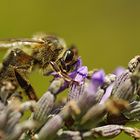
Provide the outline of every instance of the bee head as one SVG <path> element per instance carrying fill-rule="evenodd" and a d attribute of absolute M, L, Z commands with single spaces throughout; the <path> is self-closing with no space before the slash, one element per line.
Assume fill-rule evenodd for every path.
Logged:
<path fill-rule="evenodd" d="M 74 64 L 77 62 L 78 56 L 78 51 L 76 47 L 75 46 L 71 46 L 70 48 L 66 50 L 61 59 L 61 62 L 62 68 L 66 70 L 67 71 L 71 70 L 70 69 L 73 65 Z"/>

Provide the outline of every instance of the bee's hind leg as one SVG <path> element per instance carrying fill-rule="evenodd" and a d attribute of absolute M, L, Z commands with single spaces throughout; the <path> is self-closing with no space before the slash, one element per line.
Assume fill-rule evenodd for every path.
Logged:
<path fill-rule="evenodd" d="M 21 88 L 24 89 L 24 90 L 26 94 L 30 100 L 33 100 L 37 101 L 38 99 L 36 94 L 32 86 L 27 80 L 25 77 L 20 74 L 16 68 L 14 69 L 15 75 L 15 76 Z"/>
<path fill-rule="evenodd" d="M 31 72 L 34 60 L 33 58 L 21 49 L 19 48 L 15 48 L 11 50 L 9 50 L 9 51 L 4 58 L 1 65 L 0 70 L 0 99 L 1 101 L 6 103 L 9 98 L 15 93 L 19 85 L 20 86 L 22 87 L 27 94 L 29 98 L 30 99 L 37 100 L 37 98 L 33 89 L 30 83 L 28 82 L 27 82 L 26 78 L 24 78 L 26 74 Z"/>

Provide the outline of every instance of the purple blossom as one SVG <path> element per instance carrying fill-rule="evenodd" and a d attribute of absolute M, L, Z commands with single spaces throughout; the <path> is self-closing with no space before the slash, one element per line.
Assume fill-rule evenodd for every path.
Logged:
<path fill-rule="evenodd" d="M 101 70 L 94 72 L 90 80 L 88 78 L 87 80 L 88 71 L 86 66 L 83 66 L 77 70 L 77 74 L 74 80 L 78 82 L 79 82 L 79 84 L 73 83 L 71 86 L 70 91 L 68 96 L 68 100 L 74 99 L 77 100 L 84 94 L 91 95 L 95 96 L 97 94 L 95 94 L 100 86 L 102 86 L 102 85 L 104 81 L 105 75 L 103 70 Z M 86 84 L 85 82 L 86 80 Z"/>
<path fill-rule="evenodd" d="M 38 45 L 35 51 L 31 55 L 26 54 L 23 49 L 11 49 L 10 51 L 2 63 L 0 70 L 0 97 L 2 97 L 0 100 L 0 139 L 10 140 L 21 139 L 23 140 L 28 139 L 40 140 L 38 139 L 55 139 L 60 140 L 65 139 L 78 140 L 95 139 L 99 137 L 113 138 L 123 131 L 136 139 L 140 139 L 140 129 L 136 129 L 123 126 L 126 122 L 140 121 L 140 56 L 135 56 L 128 64 L 128 69 L 124 69 L 123 67 L 118 67 L 114 72 L 114 74 L 105 75 L 103 69 L 92 72 L 88 72 L 88 66 L 82 66 L 82 62 L 81 57 L 79 57 L 77 48 L 73 46 L 69 49 L 64 49 L 66 45 L 61 38 L 50 35 L 43 34 L 30 39 L 34 41 L 11 39 L 6 41 L 1 41 L 0 48 L 5 46 L 9 47 L 23 45 Z M 32 69 L 29 71 L 25 69 L 31 66 L 35 67 L 29 62 L 34 62 L 35 66 L 38 65 L 43 71 L 44 76 L 51 75 L 54 77 L 49 86 L 48 89 L 41 97 L 38 101 L 27 101 L 21 100 L 22 94 L 25 90 L 26 95 L 32 94 L 36 95 L 30 82 L 26 78 L 26 74 L 30 73 Z M 68 87 L 68 96 L 66 102 L 66 98 L 61 99 L 60 101 L 56 100 L 57 94 L 65 90 Z M 27 110 L 31 110 L 31 116 L 25 117 L 24 118 L 29 118 L 29 120 L 23 120 L 22 118 Z M 57 56 L 61 54 L 60 51 L 65 53 L 57 60 Z M 49 58 L 46 50 L 50 50 Z M 47 68 L 48 64 L 54 69 Z M 25 56 L 24 62 L 20 61 Z M 39 44 L 46 47 L 38 47 Z M 17 71 L 21 76 L 17 75 Z M 19 60 L 16 64 L 16 60 Z M 16 90 L 17 86 L 19 90 Z M 118 124 L 120 125 L 113 125 Z"/>
<path fill-rule="evenodd" d="M 80 67 L 77 71 L 77 74 L 74 79 L 76 81 L 80 83 L 87 77 L 88 73 L 88 68 L 85 66 Z"/>
<path fill-rule="evenodd" d="M 84 84 L 86 77 L 87 79 L 88 72 L 88 68 L 85 66 L 81 66 L 83 67 L 80 67 L 77 71 L 76 75 L 74 79 L 75 80 L 73 81 L 77 81 L 72 83 L 70 87 L 70 91 L 68 95 L 68 101 L 73 100 L 71 99 L 78 100 L 81 95 L 83 95 L 84 91 Z M 78 82 L 78 84 L 76 83 L 77 82 Z"/>
<path fill-rule="evenodd" d="M 69 87 L 69 84 L 66 80 L 64 83 L 55 94 L 56 95 L 63 91 Z"/>
<path fill-rule="evenodd" d="M 105 79 L 105 74 L 103 70 L 98 70 L 100 71 L 95 71 L 97 72 L 93 73 L 92 78 L 93 85 L 99 86 L 102 85 Z"/>
<path fill-rule="evenodd" d="M 86 89 L 87 94 L 95 94 L 100 86 L 103 84 L 105 76 L 105 74 L 103 70 L 99 70 L 99 71 L 94 72 L 91 78 L 91 80 L 88 85 Z"/>
<path fill-rule="evenodd" d="M 120 76 L 125 70 L 125 68 L 121 67 L 119 67 L 115 69 L 113 73 L 114 74 L 117 76 Z"/>
<path fill-rule="evenodd" d="M 80 57 L 76 60 L 78 61 L 74 64 L 74 70 L 68 74 L 72 79 L 74 79 L 77 73 L 80 68 L 81 66 L 82 68 L 82 59 Z"/>
<path fill-rule="evenodd" d="M 82 67 L 82 60 L 80 56 L 77 60 L 77 61 L 74 66 L 75 66 L 75 70 L 79 69 L 78 68 Z"/>
<path fill-rule="evenodd" d="M 108 86 L 100 102 L 100 104 L 104 103 L 111 95 L 112 89 L 114 85 L 114 82 Z M 119 76 L 125 71 L 125 68 L 121 67 L 118 67 L 118 69 L 117 67 L 113 73 L 114 74 L 118 77 Z"/>
<path fill-rule="evenodd" d="M 74 69 L 69 73 L 67 74 L 72 78 L 74 78 L 76 75 L 77 71 L 81 66 L 82 68 L 82 61 L 81 57 L 79 57 L 74 65 L 73 64 Z M 51 71 L 46 75 L 50 75 L 54 76 L 54 78 L 60 77 L 60 76 L 57 72 L 53 71 Z"/>
<path fill-rule="evenodd" d="M 100 102 L 100 104 L 104 103 L 106 100 L 107 102 L 107 100 L 111 95 L 112 89 L 114 84 L 112 82 L 111 86 L 110 84 L 108 88 L 107 86 L 107 88 L 104 95 L 103 96 Z"/>
<path fill-rule="evenodd" d="M 80 74 L 83 75 L 85 74 L 85 78 L 86 77 L 88 72 L 87 67 L 82 67 L 82 61 L 80 57 L 76 60 L 78 61 L 73 65 L 74 69 L 72 72 L 68 73 L 68 75 L 71 79 L 75 81 L 80 82 L 80 77 L 81 79 L 82 82 L 82 76 L 81 78 Z M 60 88 L 55 94 L 55 95 L 58 94 L 63 91 L 67 88 L 68 88 L 70 83 L 66 81 L 64 81 L 64 83 Z M 54 80 L 61 77 L 60 76 L 57 72 L 52 72 L 50 73 L 49 74 L 49 75 L 53 75 L 54 76 Z"/>

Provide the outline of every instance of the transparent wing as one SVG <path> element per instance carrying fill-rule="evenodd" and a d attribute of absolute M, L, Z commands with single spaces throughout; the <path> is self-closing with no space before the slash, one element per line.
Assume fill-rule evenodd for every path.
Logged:
<path fill-rule="evenodd" d="M 12 38 L 10 39 L 3 39 L 1 40 L 0 38 L 0 49 L 3 48 L 8 48 L 15 47 L 26 46 L 37 45 L 41 45 L 45 42 L 31 39 L 24 39 L 26 38 L 22 39 L 16 39 Z"/>

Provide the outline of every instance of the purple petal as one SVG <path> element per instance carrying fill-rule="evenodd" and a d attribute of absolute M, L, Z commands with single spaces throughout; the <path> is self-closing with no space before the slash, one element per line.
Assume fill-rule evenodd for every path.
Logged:
<path fill-rule="evenodd" d="M 82 60 L 80 56 L 77 60 L 77 62 L 75 64 L 75 70 L 76 70 L 81 67 L 82 67 Z"/>
<path fill-rule="evenodd" d="M 102 86 L 103 83 L 105 78 L 105 74 L 103 70 L 99 70 L 99 71 L 94 72 L 92 76 L 92 78 L 85 90 L 87 94 L 92 94 L 96 96 L 96 93 L 99 87 Z"/>
<path fill-rule="evenodd" d="M 77 74 L 77 71 L 74 71 L 68 74 L 70 78 L 74 79 Z"/>
<path fill-rule="evenodd" d="M 64 83 L 57 92 L 53 93 L 56 95 L 60 93 L 69 87 L 69 84 L 66 80 Z"/>
<path fill-rule="evenodd" d="M 104 103 L 111 95 L 112 90 L 113 86 L 113 84 L 111 84 L 106 90 L 106 91 L 102 98 L 100 102 L 100 104 Z"/>
<path fill-rule="evenodd" d="M 85 66 L 80 67 L 77 71 L 77 74 L 74 80 L 80 83 L 81 82 L 87 77 L 88 73 L 88 68 Z"/>
<path fill-rule="evenodd" d="M 105 77 L 105 74 L 103 70 L 98 70 L 100 71 L 96 71 L 94 74 L 93 72 L 92 79 L 93 84 L 102 85 L 104 81 Z"/>
<path fill-rule="evenodd" d="M 117 76 L 120 76 L 125 70 L 126 69 L 122 67 L 118 67 L 118 69 L 117 67 L 113 73 L 114 74 Z"/>
<path fill-rule="evenodd" d="M 92 95 L 90 94 L 94 95 L 96 95 L 94 94 L 98 91 L 97 90 L 98 87 L 94 85 L 93 84 L 91 81 L 85 89 L 86 94 Z"/>
<path fill-rule="evenodd" d="M 70 89 L 68 96 L 68 101 L 72 100 L 71 99 L 77 100 L 82 96 L 80 95 L 84 94 L 84 83 L 86 76 L 87 78 L 88 72 L 88 68 L 85 66 L 83 66 L 79 68 L 76 72 L 75 74 L 75 72 L 71 73 L 71 77 L 75 75 L 76 73 L 75 79 L 74 77 L 74 81 L 76 81 L 80 84 L 78 84 L 74 82 L 71 84 Z"/>

